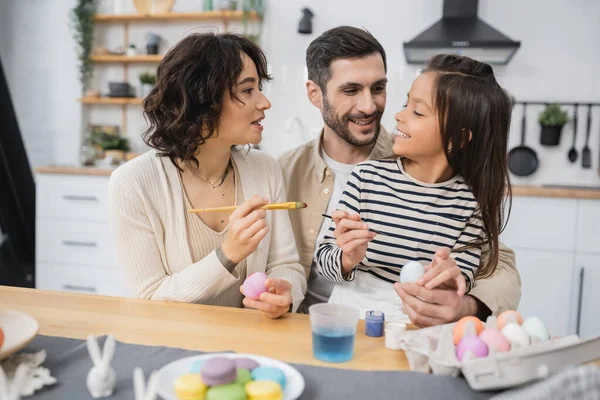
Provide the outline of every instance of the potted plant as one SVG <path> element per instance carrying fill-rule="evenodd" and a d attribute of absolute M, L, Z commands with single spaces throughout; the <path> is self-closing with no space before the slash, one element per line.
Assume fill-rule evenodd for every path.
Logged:
<path fill-rule="evenodd" d="M 101 145 L 104 152 L 105 161 L 107 164 L 118 165 L 122 163 L 125 159 L 125 154 L 130 150 L 128 138 L 117 136 L 104 141 Z"/>
<path fill-rule="evenodd" d="M 86 93 L 91 78 L 93 74 L 93 67 L 90 58 L 92 51 L 94 36 L 94 25 L 93 18 L 96 13 L 98 4 L 98 0 L 77 0 L 76 6 L 71 11 L 71 29 L 78 48 L 78 58 L 80 62 L 79 70 L 80 74 L 80 79 L 82 86 L 82 93 Z"/>
<path fill-rule="evenodd" d="M 149 72 L 144 72 L 139 75 L 139 77 L 141 84 L 141 97 L 144 98 L 150 93 L 156 84 L 156 79 L 157 81 L 156 75 Z"/>
<path fill-rule="evenodd" d="M 91 128 L 90 139 L 91 143 L 99 148 L 104 153 L 104 164 L 114 165 L 115 164 L 119 164 L 124 161 L 125 153 L 129 151 L 130 148 L 128 139 L 119 135 L 118 130 L 112 127 L 96 126 Z"/>
<path fill-rule="evenodd" d="M 555 146 L 559 145 L 563 127 L 569 120 L 567 112 L 561 109 L 558 104 L 549 104 L 539 116 L 538 120 L 541 126 L 541 131 L 540 144 L 548 146 Z"/>
<path fill-rule="evenodd" d="M 246 36 L 256 44 L 259 45 L 262 31 L 262 20 L 264 12 L 264 5 L 263 0 L 240 0 L 243 2 L 240 4 L 242 11 L 242 17 L 241 21 L 243 25 L 243 34 Z M 252 12 L 256 13 L 258 17 L 258 21 L 254 24 L 253 23 L 252 29 L 249 29 L 250 16 Z M 255 31 L 250 33 L 250 30 Z"/>

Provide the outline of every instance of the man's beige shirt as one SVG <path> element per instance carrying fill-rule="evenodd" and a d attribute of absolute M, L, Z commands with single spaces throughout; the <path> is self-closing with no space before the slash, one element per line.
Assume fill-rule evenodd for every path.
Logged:
<path fill-rule="evenodd" d="M 322 132 L 320 137 L 294 149 L 280 156 L 279 162 L 282 168 L 289 201 L 303 201 L 309 205 L 306 209 L 290 212 L 290 216 L 300 258 L 300 262 L 309 277 L 318 233 L 323 219 L 322 215 L 326 210 L 332 194 L 334 183 L 334 177 L 322 158 L 321 154 Z M 521 295 L 521 280 L 515 264 L 515 253 L 500 242 L 499 262 L 496 271 L 488 278 L 476 280 L 475 285 L 469 294 L 480 300 L 496 315 L 505 310 L 512 309 L 517 309 Z M 382 159 L 392 157 L 393 136 L 382 128 L 376 143 L 367 159 Z M 490 252 L 485 246 L 482 250 L 482 263 L 486 262 Z"/>

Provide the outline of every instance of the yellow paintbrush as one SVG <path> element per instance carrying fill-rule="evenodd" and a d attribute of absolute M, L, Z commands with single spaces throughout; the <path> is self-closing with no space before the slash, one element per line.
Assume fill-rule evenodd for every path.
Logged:
<path fill-rule="evenodd" d="M 269 210 L 292 210 L 306 208 L 307 204 L 303 202 L 286 202 L 284 203 L 277 203 L 267 204 L 256 209 Z M 188 210 L 189 213 L 212 212 L 217 212 L 232 211 L 236 210 L 239 206 L 226 206 L 224 207 L 207 208 L 197 209 L 192 209 Z"/>

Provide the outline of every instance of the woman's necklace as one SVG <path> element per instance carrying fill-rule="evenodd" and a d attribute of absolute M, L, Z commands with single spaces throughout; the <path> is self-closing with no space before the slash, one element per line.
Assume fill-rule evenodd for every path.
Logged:
<path fill-rule="evenodd" d="M 230 158 L 223 174 L 221 177 L 211 182 L 201 177 L 195 172 L 193 168 L 190 168 L 191 172 L 199 179 L 209 184 L 210 184 L 213 189 L 220 187 L 225 181 L 227 177 L 232 166 L 231 163 L 231 158 Z M 216 185 L 214 185 L 218 182 L 220 182 Z"/>

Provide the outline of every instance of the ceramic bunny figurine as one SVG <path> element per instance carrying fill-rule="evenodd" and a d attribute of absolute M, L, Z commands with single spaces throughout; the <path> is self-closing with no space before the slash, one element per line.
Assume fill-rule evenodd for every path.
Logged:
<path fill-rule="evenodd" d="M 10 382 L 7 377 L 2 367 L 0 365 L 0 400 L 20 400 L 20 393 L 25 382 L 28 372 L 28 367 L 24 364 L 20 364 L 15 373 L 14 379 Z"/>
<path fill-rule="evenodd" d="M 149 378 L 147 387 L 145 384 L 145 380 L 143 372 L 141 368 L 137 367 L 134 371 L 133 379 L 135 398 L 135 400 L 155 400 L 157 393 L 157 377 L 156 370 L 152 372 Z"/>
<path fill-rule="evenodd" d="M 115 348 L 115 340 L 112 335 L 108 335 L 104 344 L 103 352 L 101 353 L 96 337 L 90 335 L 87 340 L 87 345 L 89 353 L 94 365 L 89 372 L 87 376 L 87 388 L 91 395 L 94 399 L 111 396 L 115 387 L 116 377 L 115 370 L 111 367 L 110 363 L 113 357 Z"/>

